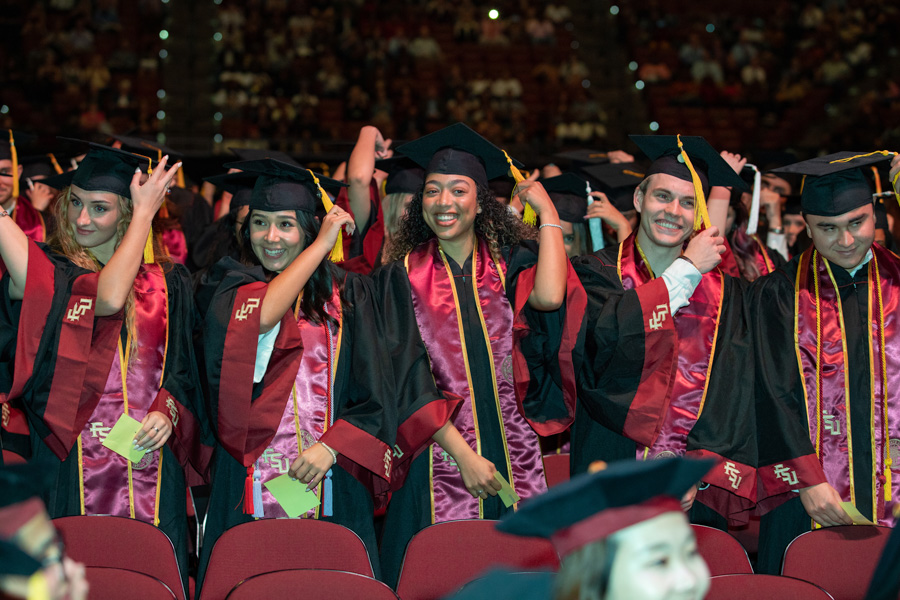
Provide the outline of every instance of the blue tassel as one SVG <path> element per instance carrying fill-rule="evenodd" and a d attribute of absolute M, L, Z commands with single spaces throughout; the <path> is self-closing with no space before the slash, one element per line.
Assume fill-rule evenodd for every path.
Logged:
<path fill-rule="evenodd" d="M 323 516 L 328 517 L 333 516 L 332 478 L 333 469 L 330 469 L 326 474 L 323 487 L 323 493 L 324 497 L 323 502 Z"/>
<path fill-rule="evenodd" d="M 253 516 L 256 518 L 260 518 L 264 517 L 261 477 L 259 469 L 255 469 L 253 476 L 253 499 L 254 511 Z"/>

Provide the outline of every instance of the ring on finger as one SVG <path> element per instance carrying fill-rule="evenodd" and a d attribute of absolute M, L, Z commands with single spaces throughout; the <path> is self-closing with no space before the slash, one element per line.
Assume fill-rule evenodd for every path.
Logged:
<path fill-rule="evenodd" d="M 154 430 L 157 432 L 161 431 L 160 430 L 160 428 L 158 427 L 154 427 Z"/>

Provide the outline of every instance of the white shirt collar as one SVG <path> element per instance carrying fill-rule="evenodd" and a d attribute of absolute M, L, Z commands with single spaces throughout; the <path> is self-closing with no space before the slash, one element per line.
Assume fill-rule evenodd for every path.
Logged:
<path fill-rule="evenodd" d="M 859 270 L 863 267 L 872 259 L 873 255 L 872 250 L 870 246 L 862 262 L 852 269 L 848 271 L 851 277 L 854 277 Z"/>

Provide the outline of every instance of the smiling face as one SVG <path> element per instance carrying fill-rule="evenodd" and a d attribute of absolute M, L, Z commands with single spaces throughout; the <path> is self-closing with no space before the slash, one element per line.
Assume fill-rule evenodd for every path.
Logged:
<path fill-rule="evenodd" d="M 473 179 L 467 176 L 451 174 L 429 174 L 426 178 L 423 194 L 423 218 L 428 227 L 433 231 L 443 247 L 464 248 L 473 243 L 474 237 L 474 222 L 477 214 L 482 212 L 477 200 L 477 187 Z"/>
<path fill-rule="evenodd" d="M 295 211 L 287 210 L 270 212 L 258 210 L 254 210 L 250 215 L 250 240 L 253 252 L 263 267 L 268 270 L 279 273 L 287 267 L 301 253 L 305 246 L 305 235 L 299 227 Z"/>
<path fill-rule="evenodd" d="M 808 225 L 813 243 L 820 254 L 831 262 L 848 270 L 852 269 L 861 263 L 872 244 L 875 236 L 875 228 L 874 207 L 869 204 L 835 217 L 826 217 L 807 214 L 805 218 Z"/>
<path fill-rule="evenodd" d="M 692 183 L 667 174 L 657 173 L 650 177 L 645 191 L 641 193 L 640 186 L 635 192 L 634 202 L 637 211 L 641 213 L 640 228 L 650 242 L 662 247 L 680 246 L 692 234 L 695 201 Z"/>
<path fill-rule="evenodd" d="M 698 552 L 695 536 L 683 513 L 668 512 L 616 532 L 612 537 L 616 545 L 615 559 L 611 568 L 607 597 L 640 600 L 700 600 L 705 596 L 710 584 L 708 567 Z"/>
<path fill-rule="evenodd" d="M 110 259 L 118 242 L 118 222 L 120 218 L 120 197 L 112 192 L 87 191 L 73 185 L 70 189 L 67 206 L 67 219 L 75 240 L 81 246 L 89 249 L 104 264 Z"/>

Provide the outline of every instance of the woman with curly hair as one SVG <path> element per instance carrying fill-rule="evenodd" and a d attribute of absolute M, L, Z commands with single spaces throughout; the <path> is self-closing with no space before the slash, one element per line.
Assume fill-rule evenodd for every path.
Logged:
<path fill-rule="evenodd" d="M 144 182 L 141 168 L 149 168 L 148 159 L 93 143 L 79 169 L 43 181 L 59 191 L 55 207 L 58 226 L 47 250 L 30 242 L 0 214 L 0 251 L 10 273 L 3 310 L 18 317 L 17 362 L 10 397 L 23 397 L 31 429 L 33 457 L 55 468 L 54 482 L 45 499 L 51 517 L 100 514 L 127 517 L 153 524 L 168 534 L 177 549 L 184 579 L 187 573 L 186 478 L 204 470 L 207 454 L 201 450 L 200 438 L 205 419 L 192 343 L 194 309 L 188 271 L 167 258 L 151 225 L 180 164 L 167 171 L 164 158 Z M 111 429 L 126 421 L 133 424 L 129 458 L 105 446 Z"/>
<path fill-rule="evenodd" d="M 406 364 L 429 364 L 434 387 L 417 403 L 400 406 L 392 485 L 396 489 L 388 510 L 382 543 L 382 567 L 387 583 L 396 583 L 406 543 L 417 531 L 435 522 L 473 518 L 496 519 L 516 507 L 506 494 L 499 495 L 502 477 L 522 500 L 547 490 L 538 438 L 518 410 L 513 369 L 520 376 L 513 335 L 518 313 L 526 308 L 543 311 L 557 310 L 566 298 L 567 262 L 558 216 L 550 198 L 539 183 L 529 180 L 519 183 L 518 194 L 542 220 L 539 231 L 527 226 L 497 200 L 487 182 L 515 168 L 504 152 L 461 123 L 409 143 L 397 150 L 425 168 L 425 183 L 412 200 L 387 258 L 394 261 L 373 274 L 379 291 L 390 344 L 404 344 L 413 331 L 415 356 L 392 350 L 399 385 L 405 385 Z M 453 402 L 432 402 L 435 393 Z"/>

